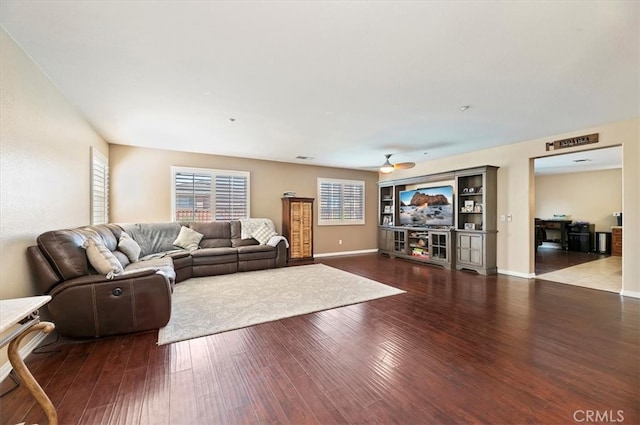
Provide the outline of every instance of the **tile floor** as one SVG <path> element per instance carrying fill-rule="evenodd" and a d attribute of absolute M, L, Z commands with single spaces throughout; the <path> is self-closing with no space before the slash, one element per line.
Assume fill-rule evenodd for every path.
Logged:
<path fill-rule="evenodd" d="M 536 278 L 546 280 L 579 286 L 600 290 L 620 293 L 622 286 L 622 257 L 616 256 L 611 256 L 603 258 L 562 269 L 537 275 Z"/>

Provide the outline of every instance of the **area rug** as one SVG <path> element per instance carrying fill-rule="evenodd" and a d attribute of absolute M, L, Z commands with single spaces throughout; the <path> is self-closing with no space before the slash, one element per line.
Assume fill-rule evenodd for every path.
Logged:
<path fill-rule="evenodd" d="M 249 272 L 242 272 L 226 275 L 196 278 L 189 279 L 176 285 L 172 298 L 172 311 L 169 323 L 159 330 L 157 345 L 162 345 L 241 328 L 280 319 L 363 302 L 375 299 L 403 293 L 403 291 L 363 277 L 321 264 L 315 264 Z"/>

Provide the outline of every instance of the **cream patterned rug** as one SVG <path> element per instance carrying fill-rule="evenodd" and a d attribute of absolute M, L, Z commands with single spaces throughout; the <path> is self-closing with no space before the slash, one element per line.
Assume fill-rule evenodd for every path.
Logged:
<path fill-rule="evenodd" d="M 172 311 L 169 323 L 158 331 L 158 345 L 181 341 L 290 317 L 363 302 L 406 292 L 372 280 L 321 264 L 307 265 L 190 279 L 176 284 L 172 299 Z"/>

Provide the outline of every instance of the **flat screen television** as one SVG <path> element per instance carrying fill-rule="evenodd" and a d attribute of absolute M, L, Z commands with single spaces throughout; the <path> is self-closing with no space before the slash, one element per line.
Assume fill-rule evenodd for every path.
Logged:
<path fill-rule="evenodd" d="M 453 185 L 423 188 L 401 191 L 399 192 L 400 210 L 399 221 L 400 225 L 420 227 L 431 226 L 454 226 Z"/>

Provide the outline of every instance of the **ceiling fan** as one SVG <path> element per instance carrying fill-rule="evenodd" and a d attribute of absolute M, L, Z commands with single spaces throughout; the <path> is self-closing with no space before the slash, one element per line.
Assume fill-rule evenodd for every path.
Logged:
<path fill-rule="evenodd" d="M 385 157 L 386 159 L 383 165 L 379 168 L 379 172 L 384 174 L 388 174 L 392 172 L 396 169 L 409 169 L 415 166 L 415 162 L 405 162 L 394 164 L 391 163 L 389 159 L 394 154 L 386 154 Z"/>

